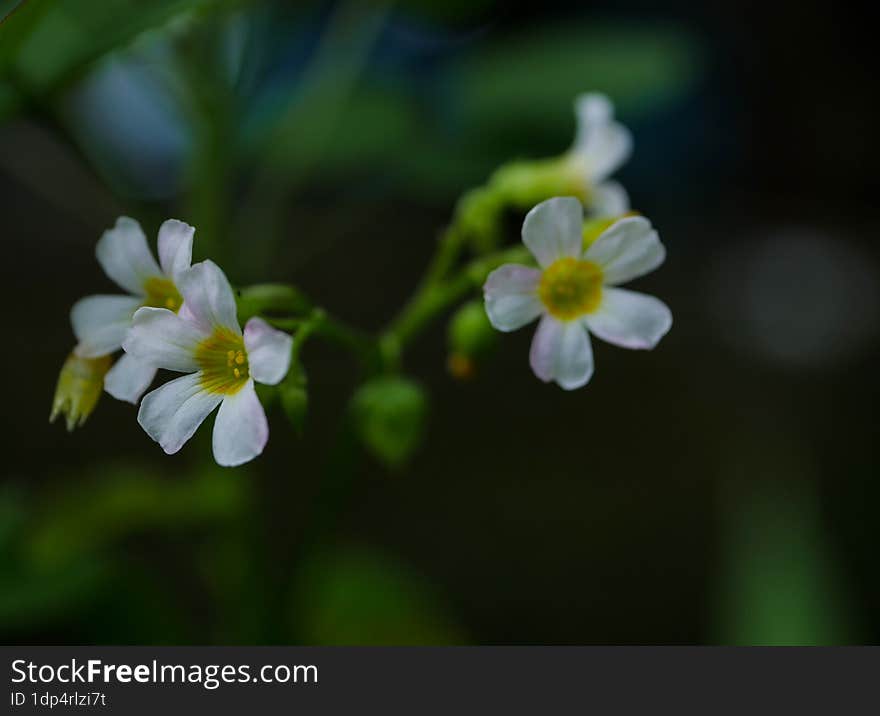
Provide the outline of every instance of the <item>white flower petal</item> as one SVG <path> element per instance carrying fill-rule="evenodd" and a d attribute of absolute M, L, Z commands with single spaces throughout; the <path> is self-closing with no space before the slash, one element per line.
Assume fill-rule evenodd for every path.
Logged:
<path fill-rule="evenodd" d="M 583 144 L 587 139 L 588 130 L 593 127 L 605 124 L 613 120 L 614 109 L 611 101 L 606 95 L 599 93 L 585 93 L 578 96 L 575 100 L 575 111 L 577 122 L 575 145 Z"/>
<path fill-rule="evenodd" d="M 546 314 L 541 320 L 532 342 L 530 353 L 530 364 L 537 377 L 546 382 L 554 381 L 567 391 L 584 386 L 591 378 L 593 371 L 593 357 L 588 334 L 585 327 L 579 321 L 562 322 Z"/>
<path fill-rule="evenodd" d="M 632 137 L 628 129 L 621 124 L 613 120 L 613 106 L 605 95 L 588 94 L 580 97 L 576 100 L 577 129 L 574 144 L 571 151 L 583 164 L 587 180 L 593 184 L 599 183 L 610 175 L 626 161 L 632 152 Z"/>
<path fill-rule="evenodd" d="M 236 466 L 247 462 L 261 454 L 267 442 L 269 430 L 265 412 L 256 394 L 253 380 L 249 380 L 236 394 L 226 396 L 223 400 L 215 422 L 213 433 L 213 451 L 216 462 L 222 466 Z"/>
<path fill-rule="evenodd" d="M 213 261 L 207 260 L 196 264 L 181 273 L 177 279 L 178 288 L 183 297 L 188 314 L 208 332 L 218 325 L 226 328 L 241 336 L 241 330 L 237 320 L 236 301 L 230 285 L 223 271 Z"/>
<path fill-rule="evenodd" d="M 222 394 L 205 391 L 202 387 L 200 372 L 180 377 L 147 394 L 143 399 L 138 414 L 138 422 L 152 439 L 159 443 L 167 454 L 174 454 L 188 441 L 198 427 L 210 413 L 223 399 Z"/>
<path fill-rule="evenodd" d="M 582 234 L 583 210 L 580 201 L 572 197 L 556 197 L 540 203 L 531 210 L 525 218 L 522 229 L 522 240 L 541 266 L 545 268 L 559 258 L 578 256 L 582 245 Z"/>
<path fill-rule="evenodd" d="M 135 314 L 131 326 L 123 343 L 124 350 L 140 360 L 161 368 L 182 372 L 192 372 L 199 369 L 194 354 L 197 345 L 209 335 L 195 324 L 166 309 L 158 308 L 142 307 Z"/>
<path fill-rule="evenodd" d="M 133 294 L 144 295 L 144 282 L 150 277 L 161 275 L 161 271 L 149 249 L 146 238 L 138 222 L 128 217 L 119 217 L 113 229 L 104 232 L 96 247 L 96 258 L 109 278 Z"/>
<path fill-rule="evenodd" d="M 164 222 L 159 229 L 158 242 L 158 253 L 162 270 L 169 278 L 174 278 L 182 271 L 189 268 L 191 263 L 194 227 L 175 219 L 171 219 Z"/>
<path fill-rule="evenodd" d="M 616 181 L 605 181 L 593 188 L 590 206 L 592 214 L 599 217 L 620 217 L 630 210 L 629 197 L 624 187 Z"/>
<path fill-rule="evenodd" d="M 123 354 L 113 365 L 104 378 L 104 388 L 110 395 L 119 400 L 136 404 L 155 378 L 157 368 L 153 365 L 138 359 L 130 354 Z"/>
<path fill-rule="evenodd" d="M 642 216 L 621 218 L 600 235 L 585 253 L 584 258 L 593 261 L 602 267 L 604 275 L 604 284 L 613 285 L 625 282 L 650 272 L 662 264 L 665 258 L 665 250 L 650 222 Z"/>
<path fill-rule="evenodd" d="M 652 349 L 670 329 L 672 324 L 672 316 L 668 307 L 661 301 L 651 296 L 627 290 L 614 288 L 604 288 L 601 304 L 596 312 L 583 319 L 589 329 L 598 337 L 608 342 L 622 347 L 634 349 Z"/>
<path fill-rule="evenodd" d="M 500 267 L 490 273 L 483 287 L 486 311 L 490 321 L 497 330 L 507 332 L 515 330 L 532 321 L 541 314 L 543 307 L 536 293 L 541 277 L 541 270 L 519 265 L 509 264 Z"/>
<path fill-rule="evenodd" d="M 95 295 L 78 300 L 71 309 L 70 318 L 74 334 L 79 342 L 76 348 L 76 354 L 82 357 L 91 358 L 109 354 L 119 349 L 131 323 L 133 314 L 140 305 L 140 298 L 118 295 Z"/>
<path fill-rule="evenodd" d="M 273 328 L 262 319 L 255 317 L 249 320 L 245 326 L 243 334 L 244 342 L 247 351 L 250 376 L 258 382 L 269 385 L 274 385 L 280 382 L 287 373 L 290 365 L 293 338 L 288 334 Z"/>

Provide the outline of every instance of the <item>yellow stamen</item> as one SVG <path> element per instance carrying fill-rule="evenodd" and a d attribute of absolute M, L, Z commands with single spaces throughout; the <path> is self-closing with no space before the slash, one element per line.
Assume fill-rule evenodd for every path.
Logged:
<path fill-rule="evenodd" d="M 228 395 L 238 392 L 245 384 L 249 376 L 249 369 L 246 350 L 241 336 L 225 328 L 217 327 L 212 335 L 202 341 L 196 348 L 195 358 L 201 372 L 201 386 L 211 392 Z"/>
<path fill-rule="evenodd" d="M 144 291 L 145 293 L 143 306 L 149 307 L 164 308 L 177 312 L 182 304 L 183 299 L 173 282 L 169 279 L 159 276 L 154 276 L 147 279 L 144 284 Z"/>
<path fill-rule="evenodd" d="M 544 270 L 538 289 L 538 296 L 550 314 L 561 320 L 572 320 L 594 311 L 601 301 L 603 276 L 601 268 L 594 262 L 567 257 L 556 261 Z"/>

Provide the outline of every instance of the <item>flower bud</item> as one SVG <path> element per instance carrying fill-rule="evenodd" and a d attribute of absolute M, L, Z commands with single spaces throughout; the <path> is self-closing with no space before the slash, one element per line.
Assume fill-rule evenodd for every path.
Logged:
<path fill-rule="evenodd" d="M 548 198 L 556 196 L 575 196 L 585 203 L 589 202 L 589 187 L 583 182 L 566 156 L 560 158 L 531 161 L 525 161 L 508 164 L 496 171 L 491 180 L 491 187 L 502 197 L 505 204 L 520 209 L 529 209 Z"/>
<path fill-rule="evenodd" d="M 71 431 L 77 427 L 82 426 L 94 409 L 102 393 L 105 375 L 112 364 L 112 359 L 109 355 L 96 358 L 83 358 L 72 352 L 65 362 L 59 375 L 49 421 L 53 422 L 61 414 L 65 415 L 67 430 Z"/>
<path fill-rule="evenodd" d="M 481 301 L 472 301 L 461 306 L 451 319 L 448 326 L 448 337 L 449 355 L 447 366 L 450 373 L 455 379 L 464 380 L 472 378 L 475 374 L 479 363 L 490 354 L 497 342 L 497 333 L 491 326 Z"/>
<path fill-rule="evenodd" d="M 410 379 L 394 376 L 375 378 L 363 385 L 356 393 L 352 400 L 352 413 L 357 434 L 366 449 L 390 468 L 401 467 L 413 454 L 422 441 L 427 415 L 427 398 L 422 388 Z"/>

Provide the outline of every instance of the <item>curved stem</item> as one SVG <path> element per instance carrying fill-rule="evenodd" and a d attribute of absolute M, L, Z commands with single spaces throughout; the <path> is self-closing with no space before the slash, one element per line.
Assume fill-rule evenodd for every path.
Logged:
<path fill-rule="evenodd" d="M 516 247 L 496 252 L 487 256 L 473 260 L 451 279 L 443 282 L 423 286 L 414 296 L 403 311 L 380 337 L 381 345 L 394 345 L 397 352 L 401 352 L 410 341 L 424 329 L 431 320 L 468 294 L 482 285 L 491 271 L 506 263 L 523 263 L 529 261 L 529 255 L 524 247 Z"/>

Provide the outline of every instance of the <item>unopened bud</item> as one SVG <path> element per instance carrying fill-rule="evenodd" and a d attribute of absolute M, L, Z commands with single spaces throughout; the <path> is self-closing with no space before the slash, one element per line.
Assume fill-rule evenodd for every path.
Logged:
<path fill-rule="evenodd" d="M 82 425 L 93 411 L 103 391 L 104 377 L 112 363 L 111 355 L 94 358 L 83 358 L 72 352 L 65 362 L 59 375 L 49 421 L 53 423 L 59 415 L 64 414 L 68 432 Z"/>

